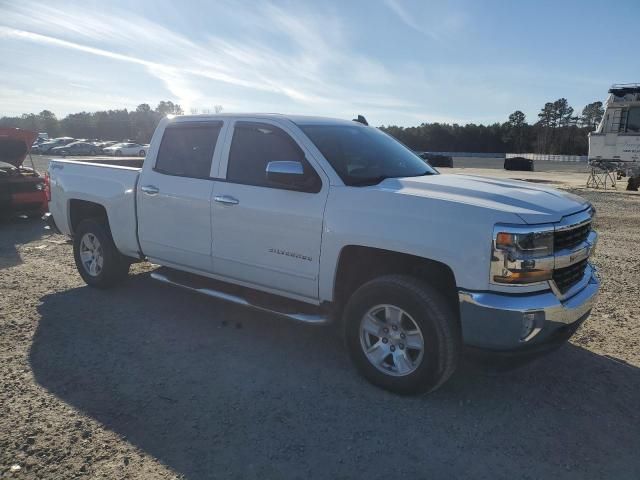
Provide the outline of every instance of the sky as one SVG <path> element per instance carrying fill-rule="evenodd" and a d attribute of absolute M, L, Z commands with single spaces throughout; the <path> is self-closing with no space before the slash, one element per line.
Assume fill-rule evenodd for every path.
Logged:
<path fill-rule="evenodd" d="M 563 97 L 579 112 L 587 103 L 605 99 L 611 83 L 640 82 L 640 63 L 635 58 L 638 41 L 639 0 L 616 2 L 614 9 L 603 1 L 447 1 L 414 0 L 230 1 L 101 0 L 32 2 L 0 0 L 0 116 L 52 110 L 60 119 L 69 113 L 119 108 L 135 109 L 140 102 L 155 105 L 162 99 L 179 103 L 186 112 L 210 110 L 220 104 L 225 112 L 271 112 L 351 118 L 362 113 L 371 124 L 411 126 L 427 122 L 484 123 L 503 122 L 514 110 L 522 110 L 532 124 L 544 103 Z"/>

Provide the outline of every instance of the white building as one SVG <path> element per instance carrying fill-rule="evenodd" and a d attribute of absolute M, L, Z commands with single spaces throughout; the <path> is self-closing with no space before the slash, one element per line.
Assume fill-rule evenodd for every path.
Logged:
<path fill-rule="evenodd" d="M 616 162 L 636 162 L 640 164 L 640 83 L 634 84 L 615 84 L 609 90 L 609 96 L 606 102 L 604 115 L 596 131 L 591 133 L 589 137 L 589 160 L 602 160 Z"/>

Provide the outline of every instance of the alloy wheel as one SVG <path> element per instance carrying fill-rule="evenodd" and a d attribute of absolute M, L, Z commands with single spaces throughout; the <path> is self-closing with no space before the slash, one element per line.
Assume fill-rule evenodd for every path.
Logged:
<path fill-rule="evenodd" d="M 424 339 L 420 328 L 415 320 L 403 309 L 394 305 L 384 304 L 375 306 L 364 315 L 360 323 L 360 340 L 363 351 L 370 363 L 383 373 L 394 376 L 403 376 L 411 374 L 420 366 L 424 355 Z"/>

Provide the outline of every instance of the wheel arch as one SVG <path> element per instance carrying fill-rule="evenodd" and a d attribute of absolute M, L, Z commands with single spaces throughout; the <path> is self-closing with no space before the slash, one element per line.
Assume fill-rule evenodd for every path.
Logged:
<path fill-rule="evenodd" d="M 383 275 L 398 274 L 410 275 L 425 281 L 441 292 L 459 318 L 459 305 L 456 279 L 453 271 L 448 265 L 435 260 L 410 254 L 361 245 L 346 245 L 341 249 L 336 267 L 333 286 L 333 302 L 340 308 L 344 305 L 353 292 L 360 286 L 372 279 Z"/>
<path fill-rule="evenodd" d="M 106 208 L 101 204 L 90 201 L 78 199 L 69 199 L 69 225 L 72 236 L 79 225 L 83 220 L 90 218 L 103 218 L 109 225 L 109 220 Z"/>

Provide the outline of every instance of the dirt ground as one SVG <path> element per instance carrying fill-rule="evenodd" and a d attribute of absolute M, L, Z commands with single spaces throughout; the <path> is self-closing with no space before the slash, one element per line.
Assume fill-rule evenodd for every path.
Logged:
<path fill-rule="evenodd" d="M 17 219 L 0 225 L 0 478 L 49 479 L 84 478 L 130 479 L 181 478 L 332 478 L 512 478 L 640 479 L 640 219 L 640 196 L 620 192 L 578 191 L 598 208 L 596 227 L 601 235 L 595 259 L 603 280 L 601 297 L 591 316 L 568 345 L 558 351 L 520 369 L 493 376 L 483 375 L 468 361 L 442 389 L 430 395 L 402 398 L 369 386 L 350 365 L 345 351 L 331 330 L 297 324 L 155 283 L 148 275 L 150 265 L 136 265 L 124 286 L 106 292 L 85 287 L 76 271 L 68 241 L 45 230 L 40 221 Z"/>

